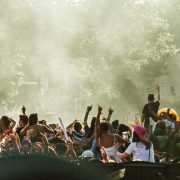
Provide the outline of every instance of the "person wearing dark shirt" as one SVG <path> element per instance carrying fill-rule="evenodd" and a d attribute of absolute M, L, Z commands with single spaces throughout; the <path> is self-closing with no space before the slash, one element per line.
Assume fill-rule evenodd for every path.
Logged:
<path fill-rule="evenodd" d="M 19 125 L 16 130 L 16 132 L 19 136 L 20 140 L 21 143 L 24 138 L 24 135 L 21 135 L 20 132 L 28 123 L 28 116 L 24 114 L 22 115 L 20 115 L 19 118 Z"/>
<path fill-rule="evenodd" d="M 157 89 L 157 91 L 158 95 L 157 100 L 158 101 L 154 102 L 154 94 L 149 94 L 148 97 L 148 103 L 144 105 L 144 107 L 142 113 L 142 118 L 141 120 L 143 124 L 144 122 L 144 126 L 147 130 L 149 127 L 150 123 L 150 119 L 154 121 L 154 122 L 158 122 L 156 121 L 158 120 L 157 113 L 159 109 L 160 103 L 160 87 L 158 84 Z"/>

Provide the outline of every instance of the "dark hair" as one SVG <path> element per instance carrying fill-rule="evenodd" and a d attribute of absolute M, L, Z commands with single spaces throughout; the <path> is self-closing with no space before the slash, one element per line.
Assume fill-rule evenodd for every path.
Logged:
<path fill-rule="evenodd" d="M 65 155 L 66 151 L 67 151 L 67 147 L 66 147 L 65 143 L 61 142 L 61 143 L 56 144 L 56 149 L 55 149 L 58 155 L 58 156 L 62 156 Z"/>
<path fill-rule="evenodd" d="M 32 125 L 37 124 L 38 120 L 38 114 L 34 113 L 36 114 L 30 114 L 29 119 L 29 125 Z"/>
<path fill-rule="evenodd" d="M 49 124 L 49 126 L 53 129 L 55 129 L 56 128 L 56 124 Z"/>
<path fill-rule="evenodd" d="M 148 101 L 154 101 L 155 97 L 154 99 L 154 94 L 149 94 L 148 97 Z"/>
<path fill-rule="evenodd" d="M 105 122 L 101 122 L 103 123 L 100 123 L 100 133 L 107 133 L 110 129 L 109 123 Z"/>
<path fill-rule="evenodd" d="M 116 120 L 112 121 L 112 126 L 114 129 L 115 130 L 118 128 L 119 124 L 119 120 Z"/>
<path fill-rule="evenodd" d="M 133 137 L 132 142 L 142 142 L 146 147 L 146 149 L 149 149 L 151 146 L 151 142 L 149 141 L 141 140 L 138 135 L 138 134 L 135 133 L 137 132 L 133 132 Z"/>
<path fill-rule="evenodd" d="M 22 121 L 24 125 L 28 124 L 28 116 L 26 115 L 21 115 L 19 116 L 20 120 L 21 121 Z"/>
<path fill-rule="evenodd" d="M 80 122 L 75 122 L 74 125 L 74 130 L 78 132 L 80 132 L 82 128 L 82 126 Z"/>
<path fill-rule="evenodd" d="M 3 122 L 4 120 L 4 124 L 6 127 L 10 127 L 9 126 L 11 122 L 10 119 L 6 116 L 2 116 L 1 119 Z"/>
<path fill-rule="evenodd" d="M 129 127 L 123 124 L 120 124 L 117 129 L 118 131 L 118 133 L 121 137 L 122 135 L 122 133 L 125 132 L 129 131 Z"/>
<path fill-rule="evenodd" d="M 161 122 L 161 121 L 157 123 L 154 130 L 154 135 L 157 136 L 166 135 L 166 126 L 165 122 Z"/>

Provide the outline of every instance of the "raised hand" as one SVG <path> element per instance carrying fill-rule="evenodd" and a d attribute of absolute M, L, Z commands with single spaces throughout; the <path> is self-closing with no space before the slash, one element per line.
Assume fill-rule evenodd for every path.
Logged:
<path fill-rule="evenodd" d="M 167 109 L 167 114 L 170 114 L 170 108 Z"/>
<path fill-rule="evenodd" d="M 26 109 L 24 105 L 22 108 L 22 112 L 25 116 L 25 113 Z"/>
<path fill-rule="evenodd" d="M 113 108 L 112 110 L 110 106 L 109 113 L 110 114 L 112 114 L 114 112 Z"/>
<path fill-rule="evenodd" d="M 92 105 L 87 107 L 87 112 L 90 112 L 92 109 Z"/>
<path fill-rule="evenodd" d="M 101 113 L 103 109 L 101 106 L 98 106 L 98 112 Z"/>
<path fill-rule="evenodd" d="M 160 85 L 157 85 L 156 89 L 159 91 L 160 89 Z"/>
<path fill-rule="evenodd" d="M 107 121 L 107 118 L 103 117 L 102 120 Z"/>

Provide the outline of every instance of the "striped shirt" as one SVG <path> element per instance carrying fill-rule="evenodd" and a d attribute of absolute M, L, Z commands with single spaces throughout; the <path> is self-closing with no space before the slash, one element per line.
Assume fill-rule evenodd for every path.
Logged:
<path fill-rule="evenodd" d="M 71 135 L 71 138 L 73 142 L 75 141 L 79 141 L 83 140 L 83 139 L 85 136 L 85 134 L 81 132 L 73 131 Z"/>

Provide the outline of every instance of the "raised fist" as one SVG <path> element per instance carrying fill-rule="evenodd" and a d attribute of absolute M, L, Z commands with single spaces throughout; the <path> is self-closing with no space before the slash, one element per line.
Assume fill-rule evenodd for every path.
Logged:
<path fill-rule="evenodd" d="M 92 105 L 87 107 L 87 111 L 90 112 L 92 109 Z"/>
<path fill-rule="evenodd" d="M 100 106 L 98 106 L 98 112 L 100 112 L 101 113 L 103 108 Z"/>
<path fill-rule="evenodd" d="M 112 110 L 110 106 L 109 113 L 110 114 L 112 114 L 114 112 L 113 108 Z"/>

